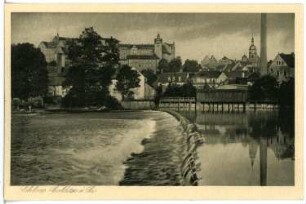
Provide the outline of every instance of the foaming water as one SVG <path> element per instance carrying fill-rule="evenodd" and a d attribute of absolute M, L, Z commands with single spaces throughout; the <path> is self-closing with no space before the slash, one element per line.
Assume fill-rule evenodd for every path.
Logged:
<path fill-rule="evenodd" d="M 24 116 L 13 116 L 12 125 L 12 173 L 11 185 L 118 185 L 124 174 L 126 166 L 123 164 L 132 153 L 137 154 L 142 152 L 144 148 L 141 143 L 144 138 L 149 139 L 156 130 L 156 120 L 149 115 L 153 113 L 143 113 L 139 112 L 132 115 L 121 113 L 116 113 L 66 114 L 59 114 Z M 156 116 L 163 113 L 154 113 Z"/>

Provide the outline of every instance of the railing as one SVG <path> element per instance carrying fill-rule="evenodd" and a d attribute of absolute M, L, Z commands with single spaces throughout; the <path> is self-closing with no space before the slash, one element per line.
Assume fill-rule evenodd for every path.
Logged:
<path fill-rule="evenodd" d="M 194 97 L 164 97 L 160 99 L 160 103 L 187 103 L 191 102 L 192 103 L 196 102 L 196 98 Z"/>

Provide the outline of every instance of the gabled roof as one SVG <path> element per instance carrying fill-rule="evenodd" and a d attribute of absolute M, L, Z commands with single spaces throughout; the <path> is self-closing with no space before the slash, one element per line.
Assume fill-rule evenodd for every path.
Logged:
<path fill-rule="evenodd" d="M 54 42 L 50 42 L 42 41 L 41 44 L 43 44 L 46 48 L 51 49 L 51 48 L 54 49 L 56 48 L 56 44 Z"/>
<path fill-rule="evenodd" d="M 295 58 L 294 53 L 290 54 L 287 54 L 281 53 L 279 54 L 281 58 L 285 61 L 288 66 L 294 68 L 295 66 Z"/>
<path fill-rule="evenodd" d="M 256 73 L 245 71 L 240 70 L 238 71 L 233 71 L 228 73 L 224 73 L 229 77 L 227 78 L 232 79 L 241 78 L 244 72 L 244 78 L 248 78 L 252 76 L 252 77 L 256 75 Z"/>

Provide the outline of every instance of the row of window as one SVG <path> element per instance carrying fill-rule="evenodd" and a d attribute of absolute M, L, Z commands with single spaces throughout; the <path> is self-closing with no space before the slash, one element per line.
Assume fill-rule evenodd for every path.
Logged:
<path fill-rule="evenodd" d="M 276 74 L 276 76 L 281 76 L 279 75 L 287 76 L 287 71 L 285 70 L 282 72 L 278 70 L 274 72 L 273 68 L 271 68 L 270 71 L 272 74 Z"/>

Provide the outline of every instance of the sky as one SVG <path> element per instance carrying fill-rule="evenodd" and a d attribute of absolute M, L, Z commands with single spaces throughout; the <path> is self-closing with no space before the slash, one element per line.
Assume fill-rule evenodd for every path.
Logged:
<path fill-rule="evenodd" d="M 248 55 L 248 50 L 253 34 L 258 55 L 260 51 L 260 14 L 256 13 L 12 13 L 12 44 L 27 42 L 32 43 L 36 46 L 42 41 L 50 41 L 58 32 L 60 36 L 67 37 L 78 37 L 84 28 L 92 26 L 102 37 L 108 37 L 112 36 L 118 39 L 122 43 L 129 43 L 142 44 L 153 43 L 158 32 L 165 42 L 175 42 L 176 48 L 176 56 L 181 56 L 182 60 L 189 59 L 194 59 L 200 61 L 207 55 L 213 55 L 218 59 L 226 56 L 232 59 L 240 59 L 243 54 Z M 274 59 L 278 52 L 289 53 L 294 52 L 294 14 L 286 13 L 274 13 L 267 15 L 267 51 L 268 59 Z"/>

